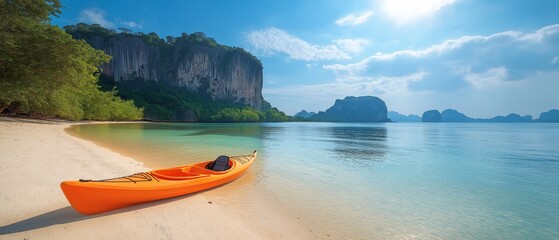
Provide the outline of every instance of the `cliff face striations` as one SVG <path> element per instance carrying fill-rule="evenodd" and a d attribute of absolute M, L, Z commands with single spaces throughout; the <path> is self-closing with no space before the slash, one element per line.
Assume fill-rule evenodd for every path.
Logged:
<path fill-rule="evenodd" d="M 112 78 L 117 82 L 135 80 L 154 81 L 176 87 L 183 87 L 198 93 L 209 96 L 213 99 L 247 105 L 257 109 L 261 109 L 263 99 L 261 94 L 263 81 L 262 64 L 253 56 L 241 49 L 219 45 L 212 39 L 207 37 L 201 33 L 196 33 L 177 38 L 172 38 L 167 41 L 162 40 L 155 34 L 151 33 L 147 35 L 143 34 L 117 33 L 111 32 L 103 34 L 98 32 L 87 32 L 79 31 L 79 25 L 67 31 L 76 38 L 84 40 L 96 49 L 100 49 L 113 58 L 110 62 L 101 66 L 103 75 Z"/>
<path fill-rule="evenodd" d="M 165 76 L 165 70 L 162 64 L 156 60 L 162 59 L 159 47 L 148 44 L 138 37 L 131 35 L 118 34 L 109 38 L 104 36 L 92 35 L 84 37 L 80 36 L 77 37 L 83 39 L 94 48 L 102 50 L 113 58 L 111 61 L 101 66 L 103 75 L 112 77 L 117 81 L 125 81 L 139 78 L 141 79 L 158 81 L 163 78 L 172 76 Z"/>
<path fill-rule="evenodd" d="M 248 105 L 257 109 L 261 109 L 262 103 L 262 94 L 261 96 L 263 78 L 262 69 L 262 65 L 249 56 L 239 51 L 225 51 L 222 49 L 201 45 L 187 46 L 181 46 L 184 44 L 177 44 L 174 50 L 174 62 L 172 71 L 176 74 L 175 78 L 177 82 L 171 83 L 195 91 L 209 94 L 215 100 L 223 100 L 241 103 Z M 189 49 L 185 53 L 181 53 L 185 49 Z"/>

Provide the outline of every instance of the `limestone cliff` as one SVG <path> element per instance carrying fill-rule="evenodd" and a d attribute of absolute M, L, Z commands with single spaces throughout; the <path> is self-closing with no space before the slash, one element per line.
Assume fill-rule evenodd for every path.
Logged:
<path fill-rule="evenodd" d="M 84 24 L 64 28 L 76 38 L 84 40 L 95 48 L 100 49 L 113 58 L 110 62 L 101 66 L 103 75 L 113 78 L 117 82 L 141 79 L 147 81 L 155 81 L 159 83 L 177 87 L 183 87 L 208 96 L 215 100 L 244 104 L 261 110 L 263 98 L 261 93 L 263 81 L 262 65 L 259 60 L 242 49 L 220 45 L 202 33 L 186 34 L 179 38 L 168 37 L 166 41 L 159 38 L 156 33 L 145 34 L 117 33 L 113 30 L 97 28 L 92 31 L 92 27 Z"/>
<path fill-rule="evenodd" d="M 447 109 L 442 112 L 441 113 L 441 122 L 470 122 L 475 120 L 458 111 L 454 109 Z"/>
<path fill-rule="evenodd" d="M 489 119 L 483 118 L 473 118 L 469 117 L 462 113 L 456 110 L 452 109 L 446 109 L 441 113 L 437 110 L 430 110 L 425 112 L 422 117 L 422 122 L 532 122 L 533 120 L 531 115 L 521 116 L 518 114 L 512 113 L 506 116 L 497 116 Z"/>
<path fill-rule="evenodd" d="M 385 102 L 378 97 L 368 96 L 354 97 L 350 96 L 343 99 L 337 99 L 332 107 L 323 112 L 322 111 L 310 118 L 319 121 L 346 122 L 390 122 L 391 120 L 387 118 L 387 108 Z"/>
<path fill-rule="evenodd" d="M 387 115 L 389 119 L 390 119 L 395 122 L 421 122 L 422 120 L 423 119 L 419 116 L 414 114 L 404 115 L 399 113 L 395 111 L 389 111 Z"/>
<path fill-rule="evenodd" d="M 313 116 L 317 114 L 314 112 L 308 112 L 305 110 L 303 110 L 294 115 L 294 117 L 298 117 L 307 119 L 308 118 L 312 117 Z"/>
<path fill-rule="evenodd" d="M 424 112 L 422 116 L 422 122 L 441 122 L 441 113 L 437 110 L 429 110 L 425 112 Z"/>
<path fill-rule="evenodd" d="M 557 109 L 556 109 L 549 110 L 551 111 L 541 113 L 539 118 L 538 121 L 543 122 L 559 122 L 559 110 Z"/>

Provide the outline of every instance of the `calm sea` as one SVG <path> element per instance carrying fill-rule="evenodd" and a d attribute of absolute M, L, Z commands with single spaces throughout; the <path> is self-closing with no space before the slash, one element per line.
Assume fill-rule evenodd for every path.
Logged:
<path fill-rule="evenodd" d="M 268 221 L 269 217 L 259 211 L 269 206 L 279 209 L 318 238 L 355 239 L 559 239 L 559 124 L 533 123 L 271 123 L 249 124 L 136 123 L 122 124 L 79 125 L 70 130 L 81 136 L 134 157 L 153 168 L 181 165 L 214 158 L 221 154 L 238 155 L 258 150 L 259 157 L 246 175 L 232 183 L 205 193 L 236 208 L 240 215 L 253 221 Z"/>

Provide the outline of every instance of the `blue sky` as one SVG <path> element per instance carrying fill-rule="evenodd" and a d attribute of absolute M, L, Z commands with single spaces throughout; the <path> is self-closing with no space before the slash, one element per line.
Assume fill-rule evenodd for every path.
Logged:
<path fill-rule="evenodd" d="M 315 111 L 325 110 L 338 99 L 348 96 L 374 95 L 383 99 L 390 110 L 421 115 L 425 110 L 454 108 L 472 117 L 490 117 L 511 113 L 530 114 L 537 118 L 540 113 L 559 106 L 559 1 L 553 0 L 522 1 L 517 0 L 387 0 L 349 1 L 340 0 L 324 1 L 299 0 L 245 1 L 140 1 L 62 0 L 63 9 L 60 18 L 53 18 L 53 23 L 62 26 L 80 22 L 97 23 L 109 28 L 126 28 L 139 32 L 156 32 L 161 38 L 200 31 L 226 45 L 243 47 L 262 60 L 264 67 L 264 98 L 275 106 L 289 114 L 294 114 L 300 110 Z"/>

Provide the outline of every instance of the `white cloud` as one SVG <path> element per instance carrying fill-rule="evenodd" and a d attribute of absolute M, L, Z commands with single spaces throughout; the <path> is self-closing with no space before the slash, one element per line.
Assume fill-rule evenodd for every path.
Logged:
<path fill-rule="evenodd" d="M 408 85 L 425 77 L 424 72 L 417 73 L 399 77 L 383 77 L 379 78 L 367 77 L 358 77 L 339 79 L 340 81 L 330 83 L 301 85 L 272 88 L 264 88 L 263 93 L 266 97 L 266 99 L 274 101 L 274 104 L 284 111 L 294 114 L 302 109 L 313 111 L 323 111 L 332 105 L 335 99 L 342 99 L 347 96 L 378 96 L 385 100 L 391 97 L 398 99 L 403 95 L 416 94 L 419 93 L 410 93 L 406 90 Z M 297 99 L 296 104 L 293 104 L 293 99 Z M 274 100 L 278 101 L 276 104 Z"/>
<path fill-rule="evenodd" d="M 523 35 L 520 40 L 527 41 L 540 42 L 544 41 L 545 38 L 553 35 L 557 35 L 559 31 L 559 27 L 557 27 L 557 23 L 556 25 L 550 25 L 542 28 L 533 33 Z"/>
<path fill-rule="evenodd" d="M 402 24 L 411 22 L 418 19 L 430 16 L 436 13 L 445 7 L 454 4 L 457 0 L 381 0 L 380 2 L 381 8 L 384 14 L 389 18 L 398 24 Z"/>
<path fill-rule="evenodd" d="M 365 69 L 367 68 L 368 60 L 367 58 L 366 60 L 361 62 L 350 64 L 338 64 L 324 65 L 323 68 L 325 69 L 332 70 L 337 73 L 340 72 L 345 72 L 349 75 L 354 75 L 359 73 Z"/>
<path fill-rule="evenodd" d="M 106 28 L 114 28 L 116 24 L 107 19 L 106 13 L 104 10 L 97 8 L 88 8 L 81 11 L 79 17 L 78 16 L 79 21 L 91 24 L 98 24 Z M 134 28 L 139 29 L 143 28 L 143 23 L 138 23 L 134 21 L 119 21 L 118 24 L 125 27 L 130 28 Z"/>
<path fill-rule="evenodd" d="M 131 28 L 136 28 L 140 29 L 143 28 L 143 23 L 137 23 L 133 21 L 122 21 L 119 23 L 123 26 Z"/>
<path fill-rule="evenodd" d="M 397 77 L 381 77 L 377 78 L 371 77 L 351 77 L 341 78 L 337 81 L 332 83 L 308 85 L 301 85 L 276 88 L 267 88 L 262 91 L 267 95 L 284 96 L 290 96 L 296 98 L 327 96 L 331 98 L 341 98 L 352 95 L 354 96 L 375 95 L 390 93 L 391 94 L 397 94 L 407 92 L 407 85 L 412 82 L 418 81 L 422 79 L 427 75 L 423 72 L 418 72 L 409 75 Z"/>
<path fill-rule="evenodd" d="M 492 68 L 482 73 L 469 73 L 464 76 L 465 80 L 471 84 L 474 88 L 479 89 L 497 86 L 503 84 L 507 76 L 507 69 L 503 67 L 496 68 Z"/>
<path fill-rule="evenodd" d="M 389 53 L 376 53 L 359 62 L 348 64 L 334 64 L 322 66 L 324 69 L 333 70 L 338 78 L 357 77 L 367 76 L 376 78 L 405 76 L 416 72 L 424 72 L 429 76 L 408 86 L 416 91 L 428 90 L 445 91 L 471 86 L 477 89 L 502 85 L 514 80 L 528 79 L 532 76 L 537 79 L 537 74 L 559 70 L 558 64 L 554 64 L 559 48 L 559 24 L 544 27 L 532 33 L 525 34 L 520 32 L 507 31 L 487 36 L 464 36 L 460 38 L 447 40 L 423 49 L 415 50 L 402 50 Z"/>
<path fill-rule="evenodd" d="M 279 29 L 271 27 L 266 29 L 249 32 L 246 36 L 247 40 L 256 51 L 260 51 L 264 54 L 272 55 L 278 53 L 284 53 L 288 55 L 290 59 L 307 61 L 326 60 L 331 60 L 350 59 L 350 56 L 335 45 L 323 45 L 323 46 L 311 44 L 301 39 L 291 35 Z"/>
<path fill-rule="evenodd" d="M 309 63 L 305 65 L 308 69 L 312 69 L 318 65 L 315 63 Z"/>
<path fill-rule="evenodd" d="M 336 71 L 346 71 L 354 73 L 365 69 L 368 64 L 375 61 L 388 61 L 400 58 L 423 58 L 432 55 L 443 54 L 459 48 L 468 43 L 475 42 L 481 42 L 505 36 L 506 37 L 517 38 L 521 33 L 513 32 L 503 32 L 486 37 L 482 36 L 464 36 L 458 39 L 445 40 L 440 44 L 433 45 L 427 48 L 419 50 L 403 50 L 387 53 L 378 52 L 360 62 L 356 63 L 343 65 L 339 64 L 325 65 L 324 68 Z"/>
<path fill-rule="evenodd" d="M 79 20 L 86 23 L 97 24 L 98 24 L 106 28 L 112 28 L 114 27 L 114 23 L 106 19 L 105 16 L 106 12 L 101 9 L 95 8 L 89 8 L 82 10 L 80 13 Z"/>
<path fill-rule="evenodd" d="M 356 26 L 365 23 L 373 14 L 373 12 L 369 11 L 359 14 L 350 14 L 339 19 L 334 22 L 338 25 L 343 26 L 349 25 L 352 26 Z"/>
<path fill-rule="evenodd" d="M 340 39 L 332 41 L 339 46 L 342 50 L 353 53 L 359 53 L 363 50 L 364 46 L 368 45 L 369 44 L 369 40 L 365 39 Z"/>
<path fill-rule="evenodd" d="M 325 109 L 331 106 L 334 99 L 347 96 L 372 95 L 381 97 L 387 104 L 390 109 L 421 114 L 424 110 L 454 108 L 470 116 L 490 118 L 498 114 L 505 115 L 512 112 L 537 115 L 541 112 L 556 107 L 559 96 L 554 93 L 559 85 L 558 77 L 559 73 L 559 24 L 543 27 L 531 32 L 504 31 L 489 35 L 467 36 L 446 40 L 423 48 L 375 53 L 360 61 L 348 64 L 338 64 L 322 65 L 323 69 L 331 70 L 335 73 L 336 81 L 328 83 L 266 88 L 262 92 L 280 108 L 294 113 L 303 109 L 316 111 Z M 291 104 L 292 99 L 297 99 L 297 104 Z M 340 49 L 347 51 L 339 45 Z"/>

